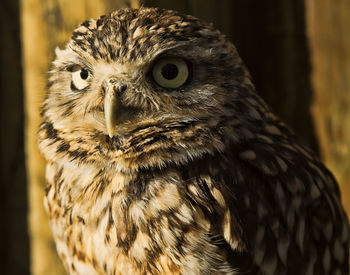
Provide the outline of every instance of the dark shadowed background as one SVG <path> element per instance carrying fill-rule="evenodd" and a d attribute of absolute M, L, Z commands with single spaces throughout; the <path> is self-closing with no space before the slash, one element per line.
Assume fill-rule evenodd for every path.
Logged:
<path fill-rule="evenodd" d="M 350 0 L 312 0 L 219 0 L 146 0 L 142 1 L 134 0 L 0 0 L 0 40 L 1 146 L 0 223 L 0 274 L 64 274 L 57 258 L 42 203 L 45 185 L 44 176 L 44 161 L 37 150 L 36 133 L 40 121 L 38 108 L 43 97 L 47 69 L 54 56 L 54 47 L 64 45 L 73 29 L 84 20 L 123 7 L 152 6 L 178 10 L 212 23 L 232 40 L 251 73 L 258 92 L 279 116 L 292 127 L 302 142 L 313 149 L 333 172 L 341 185 L 344 205 L 350 212 L 350 200 L 346 198 L 350 193 L 350 122 L 350 36 L 347 29 L 350 25 Z"/>

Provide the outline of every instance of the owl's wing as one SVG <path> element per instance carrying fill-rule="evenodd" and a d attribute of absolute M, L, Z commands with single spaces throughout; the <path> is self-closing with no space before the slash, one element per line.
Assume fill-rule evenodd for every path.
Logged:
<path fill-rule="evenodd" d="M 217 234 L 221 236 L 227 249 L 228 257 L 232 264 L 246 274 L 263 274 L 267 275 L 280 274 L 348 274 L 349 238 L 349 228 L 347 219 L 340 202 L 340 197 L 338 187 L 332 175 L 306 148 L 300 146 L 291 139 L 282 136 L 272 142 L 267 138 L 263 138 L 231 150 L 223 156 L 222 154 L 215 160 L 207 164 L 210 177 L 204 184 L 211 193 L 207 196 L 208 206 L 208 216 L 212 215 L 213 235 Z"/>

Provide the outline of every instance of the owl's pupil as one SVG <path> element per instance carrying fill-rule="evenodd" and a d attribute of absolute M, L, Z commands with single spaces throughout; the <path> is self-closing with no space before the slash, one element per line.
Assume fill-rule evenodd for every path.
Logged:
<path fill-rule="evenodd" d="M 164 78 L 168 80 L 171 80 L 177 77 L 178 73 L 178 69 L 176 65 L 172 64 L 167 64 L 162 67 L 161 73 Z"/>
<path fill-rule="evenodd" d="M 84 80 L 86 80 L 87 79 L 89 74 L 87 70 L 83 69 L 81 69 L 80 73 L 80 77 Z"/>

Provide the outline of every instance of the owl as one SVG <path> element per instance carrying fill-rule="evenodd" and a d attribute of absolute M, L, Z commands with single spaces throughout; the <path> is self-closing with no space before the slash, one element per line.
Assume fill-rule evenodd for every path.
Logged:
<path fill-rule="evenodd" d="M 48 184 L 45 203 L 59 256 L 70 274 L 198 274 L 293 275 L 298 274 L 337 275 L 348 274 L 349 240 L 349 224 L 341 204 L 340 193 L 335 179 L 310 150 L 299 144 L 290 129 L 276 117 L 256 92 L 249 74 L 232 43 L 211 25 L 173 11 L 154 8 L 120 9 L 96 20 L 88 20 L 75 29 L 65 49 L 58 49 L 49 74 L 47 94 L 42 107 L 42 122 L 39 133 L 39 146 L 47 161 L 46 176 Z"/>

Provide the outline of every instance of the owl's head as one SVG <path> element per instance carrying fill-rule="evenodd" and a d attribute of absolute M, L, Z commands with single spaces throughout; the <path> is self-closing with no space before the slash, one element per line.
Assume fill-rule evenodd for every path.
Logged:
<path fill-rule="evenodd" d="M 191 16 L 185 16 L 173 11 L 150 8 L 136 9 L 122 9 L 95 20 L 89 20 L 80 25 L 73 33 L 70 41 L 65 49 L 56 51 L 56 58 L 50 71 L 48 91 L 43 107 L 42 141 L 50 139 L 49 133 L 53 132 L 58 136 L 56 154 L 71 152 L 72 157 L 83 154 L 84 160 L 117 162 L 138 161 L 153 162 L 161 166 L 166 158 L 179 162 L 222 148 L 225 142 L 221 139 L 226 123 L 237 124 L 243 116 L 247 121 L 252 116 L 257 116 L 256 108 L 245 99 L 251 96 L 253 88 L 249 76 L 232 44 L 215 28 Z"/>

